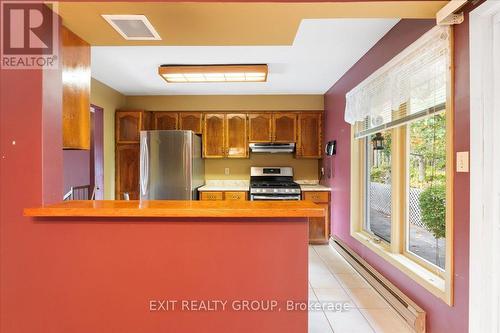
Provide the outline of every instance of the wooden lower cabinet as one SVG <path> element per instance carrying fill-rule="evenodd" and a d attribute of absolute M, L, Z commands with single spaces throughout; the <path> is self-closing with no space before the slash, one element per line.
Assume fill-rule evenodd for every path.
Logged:
<path fill-rule="evenodd" d="M 115 154 L 116 163 L 115 186 L 115 200 L 124 200 L 124 194 L 128 192 L 130 200 L 139 200 L 139 144 L 117 144 Z"/>
<path fill-rule="evenodd" d="M 326 191 L 304 191 L 302 197 L 303 195 L 303 200 L 308 200 L 312 201 L 316 203 L 329 203 L 330 193 Z"/>
<path fill-rule="evenodd" d="M 314 202 L 320 206 L 326 209 L 326 216 L 323 218 L 309 218 L 309 244 L 326 244 L 329 242 L 330 232 L 330 192 L 324 191 L 314 192 L 302 192 L 302 200 L 309 200 Z"/>
<path fill-rule="evenodd" d="M 224 200 L 242 201 L 246 201 L 247 199 L 247 192 L 224 192 Z"/>
<path fill-rule="evenodd" d="M 208 192 L 203 191 L 205 192 L 200 192 L 200 200 L 211 201 L 218 201 L 223 200 L 223 192 L 207 191 Z"/>
<path fill-rule="evenodd" d="M 247 192 L 241 191 L 236 192 L 232 191 L 202 191 L 204 192 L 200 192 L 200 200 L 217 201 L 224 200 L 243 201 L 247 200 Z"/>

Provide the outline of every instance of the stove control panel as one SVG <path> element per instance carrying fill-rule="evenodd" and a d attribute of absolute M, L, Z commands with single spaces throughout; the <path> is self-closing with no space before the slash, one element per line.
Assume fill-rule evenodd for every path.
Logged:
<path fill-rule="evenodd" d="M 250 193 L 267 194 L 300 194 L 301 192 L 300 188 L 250 188 Z"/>

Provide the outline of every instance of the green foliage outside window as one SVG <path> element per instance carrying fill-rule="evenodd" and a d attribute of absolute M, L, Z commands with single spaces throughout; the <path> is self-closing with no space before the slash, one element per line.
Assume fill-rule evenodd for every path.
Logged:
<path fill-rule="evenodd" d="M 437 239 L 445 237 L 446 217 L 446 186 L 442 184 L 434 186 L 430 186 L 421 193 L 419 197 L 422 220 L 427 230 L 429 230 L 434 236 Z"/>
<path fill-rule="evenodd" d="M 411 142 L 410 177 L 410 187 L 425 189 L 429 183 L 438 184 L 444 184 L 446 179 L 445 175 L 446 159 L 446 116 L 444 112 L 415 122 L 409 126 Z"/>

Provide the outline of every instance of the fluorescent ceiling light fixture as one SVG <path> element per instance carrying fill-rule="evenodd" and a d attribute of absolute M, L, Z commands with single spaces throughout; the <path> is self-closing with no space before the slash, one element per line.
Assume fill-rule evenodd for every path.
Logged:
<path fill-rule="evenodd" d="M 163 65 L 159 67 L 158 72 L 161 77 L 168 83 L 196 83 L 219 82 L 267 82 L 268 66 L 265 64 L 249 64 L 247 65 Z"/>
<path fill-rule="evenodd" d="M 129 40 L 162 40 L 158 33 L 150 22 L 145 15 L 103 15 L 102 16 L 124 39 Z"/>

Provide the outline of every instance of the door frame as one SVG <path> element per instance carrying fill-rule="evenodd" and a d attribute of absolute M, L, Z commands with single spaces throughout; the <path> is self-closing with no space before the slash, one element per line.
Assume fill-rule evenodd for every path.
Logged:
<path fill-rule="evenodd" d="M 95 200 L 104 200 L 104 180 L 105 182 L 104 173 L 104 108 L 91 104 L 90 107 L 90 111 L 93 115 L 93 124 L 90 125 L 93 129 L 91 135 L 90 168 L 90 181 L 91 185 L 95 186 Z"/>
<path fill-rule="evenodd" d="M 469 332 L 483 332 L 500 333 L 500 322 L 498 316 L 500 312 L 500 290 L 498 281 L 500 281 L 500 178 L 500 145 L 494 143 L 500 142 L 500 95 L 494 91 L 500 91 L 500 30 L 500 1 L 487 1 L 470 13 L 470 169 L 470 237 L 469 292 Z"/>

